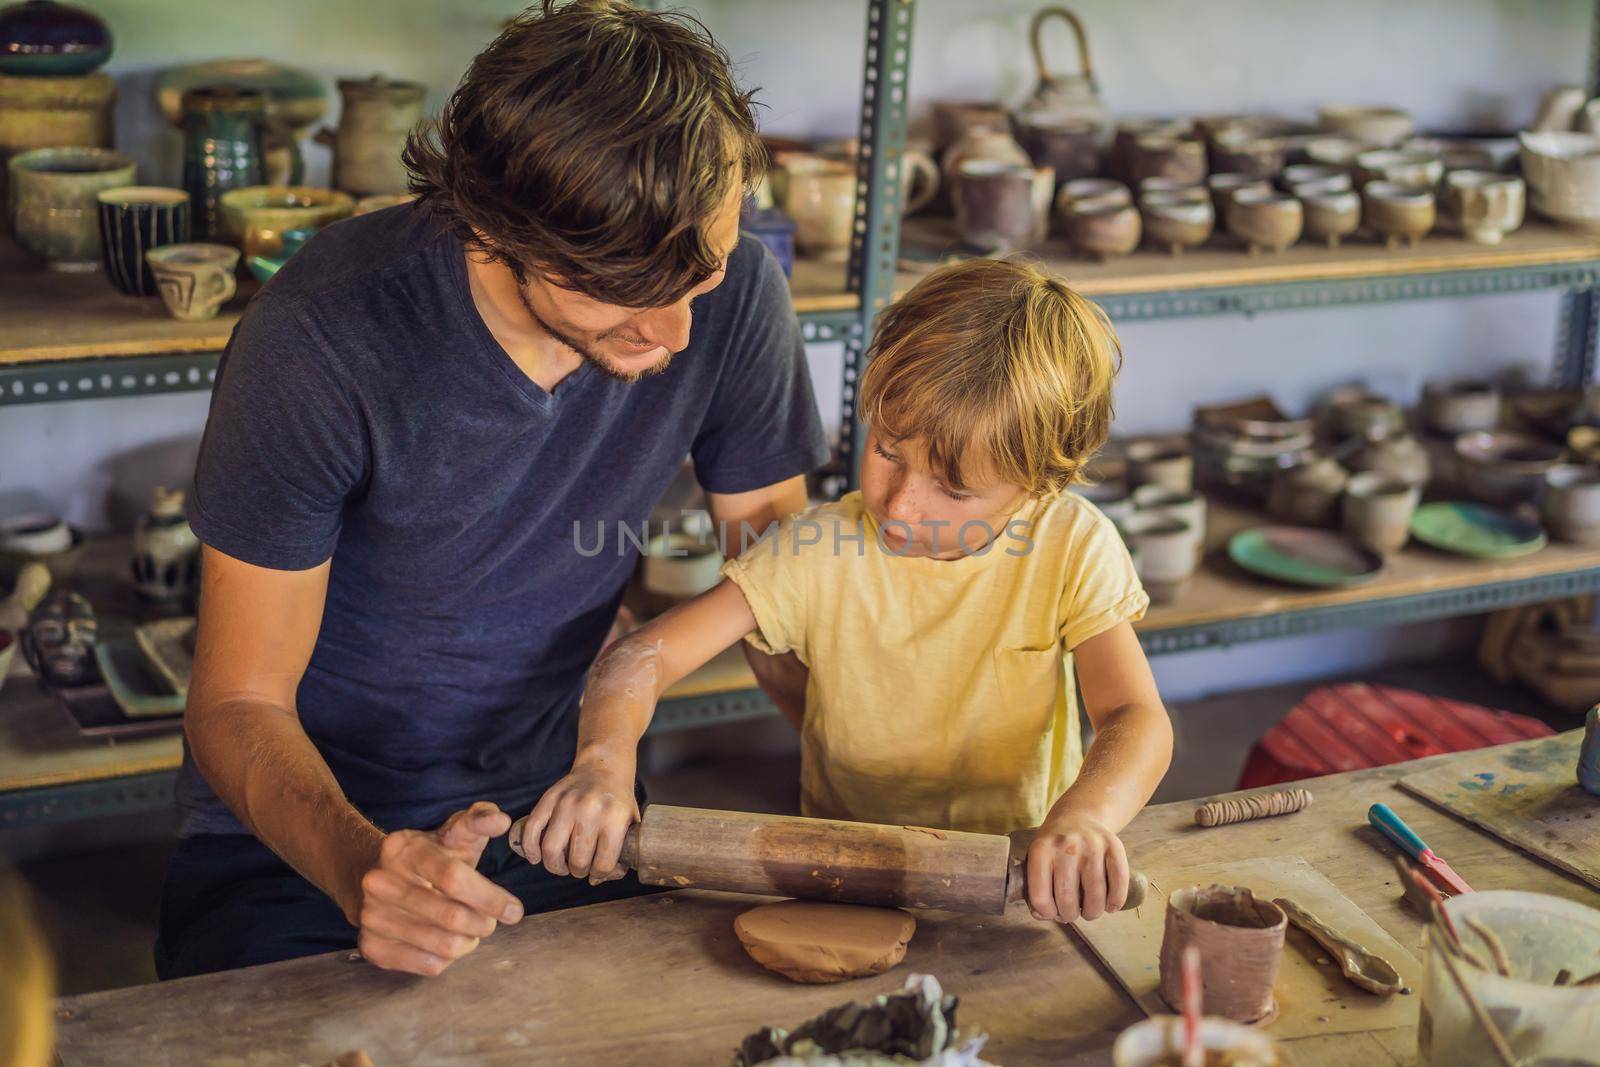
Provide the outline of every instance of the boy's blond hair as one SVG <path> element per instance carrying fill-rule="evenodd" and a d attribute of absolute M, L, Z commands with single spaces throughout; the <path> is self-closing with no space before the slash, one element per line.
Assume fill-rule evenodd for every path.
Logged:
<path fill-rule="evenodd" d="M 1103 310 L 1064 284 L 1025 261 L 977 259 L 936 269 L 884 313 L 869 351 L 870 361 L 860 384 L 862 419 L 891 441 L 913 438 L 924 444 L 934 469 L 951 488 L 961 489 L 974 472 L 1020 486 L 1034 496 L 1053 496 L 1081 479 L 1083 464 L 1105 443 L 1113 417 L 1111 386 L 1121 364 L 1120 344 Z"/>

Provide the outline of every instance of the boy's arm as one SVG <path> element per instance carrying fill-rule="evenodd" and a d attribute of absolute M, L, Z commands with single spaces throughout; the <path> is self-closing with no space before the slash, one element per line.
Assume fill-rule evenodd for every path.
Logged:
<path fill-rule="evenodd" d="M 545 792 L 523 826 L 521 845 L 525 856 L 540 858 L 551 873 L 600 881 L 623 876 L 617 865 L 625 832 L 639 816 L 634 793 L 638 743 L 648 726 L 662 692 L 755 628 L 756 622 L 742 592 L 734 582 L 725 579 L 708 592 L 674 608 L 608 647 L 591 669 L 583 697 L 575 759 L 570 773 Z"/>
<path fill-rule="evenodd" d="M 1146 804 L 1171 762 L 1172 729 L 1148 663 L 1130 623 L 1122 623 L 1080 644 L 1073 653 L 1086 711 L 1097 732 L 1076 779 L 1051 808 L 1029 852 L 1029 904 L 1038 916 L 1070 923 L 1081 915 L 1089 919 L 1120 908 L 1125 900 L 1129 865 L 1117 834 Z"/>

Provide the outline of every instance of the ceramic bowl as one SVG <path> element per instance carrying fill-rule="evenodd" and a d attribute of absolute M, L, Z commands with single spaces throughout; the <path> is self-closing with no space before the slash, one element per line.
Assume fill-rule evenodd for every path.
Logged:
<path fill-rule="evenodd" d="M 1165 178 L 1196 182 L 1203 181 L 1207 173 L 1207 151 L 1204 142 L 1188 136 L 1163 134 L 1145 134 L 1134 139 L 1124 159 L 1124 174 L 1129 183 L 1135 185 L 1148 178 Z"/>
<path fill-rule="evenodd" d="M 1446 214 L 1467 239 L 1481 244 L 1498 244 L 1506 233 L 1514 231 L 1522 225 L 1525 215 L 1525 183 L 1520 177 L 1479 170 L 1456 170 L 1446 174 L 1444 181 Z"/>
<path fill-rule="evenodd" d="M 1338 505 L 1348 479 L 1348 473 L 1336 459 L 1324 453 L 1306 452 L 1297 465 L 1277 471 L 1273 476 L 1267 500 L 1267 510 L 1272 517 L 1286 523 L 1311 526 L 1326 526 L 1333 523 L 1338 513 Z"/>
<path fill-rule="evenodd" d="M 1073 206 L 1131 206 L 1134 202 L 1133 194 L 1127 185 L 1114 179 L 1100 178 L 1082 178 L 1065 182 L 1057 192 L 1054 205 L 1058 219 L 1065 223 Z"/>
<path fill-rule="evenodd" d="M 0 582 L 8 586 L 15 582 L 18 574 L 29 563 L 36 562 L 44 564 L 50 574 L 53 586 L 67 585 L 75 575 L 85 540 L 83 531 L 74 527 L 70 531 L 70 543 L 64 548 L 37 552 L 0 547 Z"/>
<path fill-rule="evenodd" d="M 1287 147 L 1279 137 L 1260 136 L 1248 130 L 1232 130 L 1218 135 L 1212 142 L 1212 170 L 1224 173 L 1244 173 L 1263 178 L 1273 178 L 1281 172 L 1286 163 Z"/>
<path fill-rule="evenodd" d="M 1328 164 L 1307 163 L 1287 166 L 1279 177 L 1283 190 L 1299 195 L 1299 187 L 1314 187 L 1320 190 L 1333 191 L 1349 190 L 1352 186 L 1348 168 Z"/>
<path fill-rule="evenodd" d="M 72 528 L 57 515 L 42 513 L 26 513 L 12 516 L 0 521 L 0 550 L 26 554 L 41 554 L 62 551 L 71 547 L 73 540 Z"/>
<path fill-rule="evenodd" d="M 1183 594 L 1198 564 L 1196 549 L 1197 532 L 1186 521 L 1158 512 L 1137 510 L 1119 525 L 1124 535 L 1139 555 L 1138 574 L 1153 603 L 1171 603 Z"/>
<path fill-rule="evenodd" d="M 1430 189 L 1438 185 L 1444 174 L 1443 160 L 1430 153 L 1392 149 L 1378 149 L 1360 154 L 1356 159 L 1355 172 L 1358 183 L 1362 185 L 1379 181 Z"/>
<path fill-rule="evenodd" d="M 1337 248 L 1343 238 L 1356 231 L 1360 226 L 1362 215 L 1360 195 L 1350 189 L 1339 191 L 1310 190 L 1303 185 L 1298 193 L 1303 206 L 1305 235 L 1310 239 L 1324 241 L 1329 248 Z"/>
<path fill-rule="evenodd" d="M 1421 413 L 1426 424 L 1437 433 L 1453 436 L 1472 432 L 1493 430 L 1499 423 L 1502 396 L 1499 389 L 1491 382 L 1480 380 L 1461 380 L 1450 382 L 1426 384 L 1422 392 Z"/>
<path fill-rule="evenodd" d="M 1362 192 L 1365 224 L 1381 236 L 1390 249 L 1397 249 L 1403 242 L 1415 247 L 1423 236 L 1431 231 L 1436 220 L 1436 206 L 1434 196 L 1430 189 L 1375 180 L 1366 185 Z"/>
<path fill-rule="evenodd" d="M 1360 385 L 1351 385 L 1337 388 L 1322 396 L 1317 403 L 1318 423 L 1324 434 L 1334 440 L 1378 438 L 1403 429 L 1405 424 L 1404 415 L 1399 406 L 1386 397 Z"/>
<path fill-rule="evenodd" d="M 1247 191 L 1260 192 L 1270 191 L 1272 187 L 1270 180 L 1250 174 L 1228 173 L 1211 175 L 1206 183 L 1211 196 L 1215 213 L 1218 218 L 1226 220 L 1227 208 L 1233 197 L 1238 193 Z"/>
<path fill-rule="evenodd" d="M 1379 147 L 1369 142 L 1341 136 L 1327 136 L 1310 139 L 1304 146 L 1304 152 L 1310 162 L 1339 167 L 1347 170 L 1354 166 L 1357 157 L 1361 154 Z"/>
<path fill-rule="evenodd" d="M 1576 465 L 1558 465 L 1547 472 L 1541 510 L 1545 525 L 1558 540 L 1588 545 L 1600 544 L 1600 467 Z"/>
<path fill-rule="evenodd" d="M 1438 156 L 1443 163 L 1446 173 L 1460 169 L 1484 170 L 1503 173 L 1511 170 L 1517 160 L 1520 146 L 1516 134 L 1462 134 L 1412 137 L 1401 143 L 1400 149 L 1426 152 Z"/>
<path fill-rule="evenodd" d="M 102 190 L 135 185 L 136 163 L 131 157 L 105 148 L 59 147 L 37 149 L 13 155 L 8 162 L 9 206 L 12 230 L 17 242 L 52 269 L 87 273 L 101 268 L 101 246 L 98 195 Z"/>
<path fill-rule="evenodd" d="M 1130 253 L 1138 247 L 1142 232 L 1141 216 L 1136 208 L 1126 205 L 1119 206 L 1100 203 L 1075 203 L 1068 209 L 1067 232 L 1069 240 L 1076 250 L 1093 259 L 1103 261 L 1113 257 Z"/>
<path fill-rule="evenodd" d="M 1200 1020 L 1199 1039 L 1209 1062 L 1225 1062 L 1241 1067 L 1281 1067 L 1283 1061 L 1272 1038 L 1248 1026 L 1217 1017 L 1206 1016 Z M 1175 1062 L 1183 1047 L 1185 1021 L 1179 1016 L 1152 1016 L 1126 1029 L 1119 1035 L 1112 1048 L 1113 1067 L 1161 1067 Z"/>
<path fill-rule="evenodd" d="M 1537 436 L 1511 431 L 1480 431 L 1462 435 L 1455 440 L 1455 453 L 1460 461 L 1463 481 L 1471 495 L 1487 503 L 1507 507 L 1538 500 L 1543 492 L 1546 475 L 1564 460 L 1566 450 Z"/>
<path fill-rule="evenodd" d="M 1193 123 L 1186 119 L 1154 117 L 1123 120 L 1117 123 L 1112 138 L 1107 161 L 1109 173 L 1125 179 L 1129 174 L 1129 162 L 1135 146 L 1140 139 L 1150 137 L 1185 138 L 1196 132 Z"/>
<path fill-rule="evenodd" d="M 1269 190 L 1244 190 L 1233 195 L 1226 212 L 1226 220 L 1228 231 L 1245 243 L 1251 255 L 1265 250 L 1281 252 L 1300 239 L 1305 217 L 1301 203 L 1289 195 Z"/>
<path fill-rule="evenodd" d="M 1194 248 L 1204 244 L 1212 234 L 1215 223 L 1215 214 L 1209 197 L 1201 190 L 1199 200 L 1187 193 L 1148 193 L 1141 197 L 1142 222 L 1145 239 L 1175 256 L 1187 248 Z"/>
<path fill-rule="evenodd" d="M 1192 491 L 1194 483 L 1194 458 L 1192 449 L 1184 438 L 1169 437 L 1132 441 L 1127 448 L 1127 481 L 1137 493 L 1139 488 L 1154 486 L 1170 492 L 1187 493 Z"/>
<path fill-rule="evenodd" d="M 1390 432 L 1384 436 L 1368 440 L 1344 459 L 1351 471 L 1380 473 L 1394 479 L 1421 485 L 1427 482 L 1432 474 L 1432 460 L 1426 447 L 1413 434 L 1406 432 Z"/>
<path fill-rule="evenodd" d="M 1140 199 L 1152 195 L 1179 195 L 1188 199 L 1210 202 L 1210 196 L 1204 180 L 1193 182 L 1181 179 L 1159 178 L 1146 178 L 1139 183 L 1138 190 Z"/>
<path fill-rule="evenodd" d="M 1392 477 L 1381 472 L 1364 472 L 1352 476 L 1347 483 L 1341 509 L 1342 525 L 1345 532 L 1366 548 L 1384 557 L 1399 551 L 1409 541 L 1411 521 L 1420 503 L 1421 487 L 1416 483 Z"/>
<path fill-rule="evenodd" d="M 1324 106 L 1319 109 L 1319 126 L 1329 133 L 1382 146 L 1394 146 L 1411 135 L 1415 122 L 1409 112 L 1396 108 L 1337 104 Z"/>
<path fill-rule="evenodd" d="M 245 257 L 279 255 L 282 245 L 282 235 L 289 230 L 322 226 L 350 215 L 354 209 L 354 198 L 340 191 L 304 186 L 253 186 L 231 190 L 222 194 L 220 201 L 225 226 L 230 240 L 239 246 Z"/>
<path fill-rule="evenodd" d="M 717 585 L 722 560 L 714 539 L 707 539 L 687 533 L 670 533 L 650 539 L 646 546 L 642 580 L 645 589 L 651 593 L 675 600 L 689 599 Z"/>
<path fill-rule="evenodd" d="M 1520 133 L 1520 161 L 1535 211 L 1565 226 L 1589 233 L 1600 233 L 1600 135 L 1569 132 Z"/>

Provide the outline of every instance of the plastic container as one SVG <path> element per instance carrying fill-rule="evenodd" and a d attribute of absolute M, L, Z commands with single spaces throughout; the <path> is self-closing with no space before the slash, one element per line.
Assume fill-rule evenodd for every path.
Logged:
<path fill-rule="evenodd" d="M 1501 1031 L 1518 1062 L 1539 1060 L 1600 1064 L 1600 984 L 1581 988 L 1554 985 L 1559 970 L 1568 969 L 1574 982 L 1594 972 L 1600 959 L 1600 910 L 1555 897 L 1518 891 L 1492 891 L 1461 895 L 1446 902 L 1445 909 L 1469 949 L 1489 963 L 1489 951 L 1467 924 L 1472 919 L 1486 926 L 1503 944 L 1513 977 L 1507 978 L 1457 959 L 1457 965 L 1467 985 Z M 1418 1035 L 1418 1067 L 1499 1067 L 1501 1062 L 1441 959 L 1444 934 L 1434 925 L 1428 931 Z"/>
<path fill-rule="evenodd" d="M 1124 1030 L 1114 1043 L 1112 1054 L 1114 1067 L 1160 1067 L 1178 1062 L 1183 1043 L 1183 1022 L 1181 1017 L 1163 1015 L 1151 1017 Z M 1201 1019 L 1200 1034 L 1202 1047 L 1209 1052 L 1227 1052 L 1233 1054 L 1230 1063 L 1234 1067 L 1279 1067 L 1286 1063 L 1273 1040 L 1265 1034 L 1249 1027 L 1216 1017 L 1205 1017 Z"/>

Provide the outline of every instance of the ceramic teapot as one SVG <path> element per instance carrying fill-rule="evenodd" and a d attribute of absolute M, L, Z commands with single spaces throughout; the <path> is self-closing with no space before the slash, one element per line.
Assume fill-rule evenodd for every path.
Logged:
<path fill-rule="evenodd" d="M 1037 11 L 1030 26 L 1030 43 L 1039 81 L 1034 93 L 1011 116 L 1019 130 L 1055 127 L 1076 122 L 1093 122 L 1102 147 L 1108 139 L 1112 126 L 1109 112 L 1100 100 L 1083 24 L 1078 16 L 1064 7 L 1050 6 Z M 1043 51 L 1042 32 L 1045 25 L 1052 17 L 1066 21 L 1077 40 L 1081 73 L 1066 75 L 1052 74 L 1047 67 Z"/>

